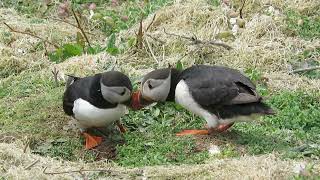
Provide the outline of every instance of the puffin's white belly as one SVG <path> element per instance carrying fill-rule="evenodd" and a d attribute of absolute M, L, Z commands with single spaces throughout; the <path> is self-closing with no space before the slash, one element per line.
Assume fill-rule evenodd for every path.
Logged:
<path fill-rule="evenodd" d="M 80 127 L 81 128 L 100 127 L 104 127 L 113 122 L 120 119 L 120 117 L 124 115 L 126 111 L 126 109 L 125 105 L 119 104 L 115 108 L 101 109 L 94 106 L 88 102 L 80 98 L 75 101 L 74 102 L 73 112 L 76 120 L 77 120 Z"/>
<path fill-rule="evenodd" d="M 218 119 L 215 115 L 204 109 L 194 100 L 189 90 L 189 88 L 183 79 L 177 85 L 175 91 L 175 101 L 182 106 L 193 113 L 204 118 L 206 120 L 209 127 L 215 127 L 219 125 Z"/>

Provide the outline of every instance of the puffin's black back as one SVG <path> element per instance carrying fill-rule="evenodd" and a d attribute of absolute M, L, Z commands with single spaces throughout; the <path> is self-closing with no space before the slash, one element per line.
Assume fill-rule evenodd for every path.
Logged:
<path fill-rule="evenodd" d="M 192 79 L 192 83 L 188 84 L 189 85 L 194 85 L 198 86 L 202 83 L 206 83 L 199 86 L 205 87 L 208 87 L 212 84 L 207 84 L 207 83 L 228 82 L 232 81 L 236 82 L 240 82 L 244 84 L 252 89 L 256 89 L 255 85 L 251 82 L 251 80 L 242 74 L 237 70 L 226 67 L 220 66 L 197 65 L 195 65 L 183 71 L 180 75 L 180 79 Z M 200 78 L 195 78 L 198 77 Z"/>
<path fill-rule="evenodd" d="M 117 106 L 117 104 L 112 104 L 104 99 L 101 93 L 101 88 L 100 81 L 102 77 L 102 83 L 107 86 L 111 87 L 112 86 L 124 86 L 131 90 L 132 90 L 132 86 L 129 78 L 120 72 L 114 71 L 110 71 L 105 73 L 78 79 L 68 86 L 64 94 L 63 101 L 63 106 L 64 112 L 68 115 L 73 116 L 73 105 L 74 101 L 80 98 L 87 101 L 96 107 L 101 109 L 112 108 Z"/>

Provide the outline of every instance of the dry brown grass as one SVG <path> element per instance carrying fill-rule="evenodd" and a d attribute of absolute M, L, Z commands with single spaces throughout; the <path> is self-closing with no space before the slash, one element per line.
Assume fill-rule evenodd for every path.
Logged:
<path fill-rule="evenodd" d="M 0 170 L 1 176 L 7 179 L 71 179 L 80 178 L 115 179 L 135 179 L 133 178 L 142 179 L 146 178 L 155 179 L 192 179 L 196 178 L 205 179 L 215 178 L 228 179 L 286 179 L 296 174 L 295 170 L 300 165 L 309 164 L 306 162 L 301 162 L 290 160 L 281 160 L 276 155 L 272 154 L 254 157 L 250 156 L 246 156 L 234 159 L 223 159 L 211 161 L 201 165 L 162 166 L 158 166 L 130 169 L 118 167 L 105 161 L 101 161 L 93 163 L 75 162 L 69 162 L 40 156 L 32 154 L 29 152 L 23 153 L 23 146 L 22 142 L 17 142 L 13 144 L 0 143 L 0 157 L 1 161 Z M 46 168 L 45 172 L 61 172 L 76 171 L 81 169 L 86 170 L 94 170 L 101 169 L 108 170 L 108 173 L 90 172 L 83 171 L 82 175 L 77 172 L 73 172 L 62 174 L 45 174 L 43 170 Z M 315 164 L 313 171 L 320 172 L 320 168 L 319 164 Z"/>
<path fill-rule="evenodd" d="M 250 12 L 251 16 L 244 18 L 246 24 L 244 29 L 240 28 L 234 39 L 224 41 L 234 49 L 228 51 L 223 48 L 197 45 L 191 45 L 190 41 L 177 37 L 165 34 L 164 29 L 168 32 L 191 37 L 195 35 L 199 40 L 208 40 L 221 41 L 217 37 L 219 33 L 230 32 L 228 13 L 231 9 L 227 7 L 212 7 L 202 0 L 195 1 L 180 1 L 169 7 L 167 7 L 156 12 L 156 18 L 151 27 L 144 37 L 146 45 L 148 41 L 155 56 L 158 62 L 151 56 L 151 51 L 147 47 L 140 52 L 133 55 L 128 50 L 127 54 L 119 58 L 121 63 L 125 65 L 130 65 L 138 69 L 149 69 L 150 66 L 157 67 L 165 67 L 168 63 L 175 64 L 179 59 L 187 66 L 194 64 L 214 64 L 223 65 L 243 70 L 251 68 L 257 69 L 270 79 L 269 83 L 272 88 L 279 89 L 307 89 L 320 90 L 320 81 L 307 79 L 302 77 L 288 75 L 288 62 L 306 49 L 314 49 L 320 47 L 320 39 L 315 39 L 312 41 L 305 40 L 298 37 L 287 37 L 285 34 L 285 16 L 283 13 L 285 7 L 296 8 L 311 9 L 320 3 L 316 1 L 310 1 L 306 2 L 302 1 L 262 1 L 253 7 L 260 10 L 254 12 L 250 5 L 257 1 L 248 1 L 248 7 L 243 11 Z M 138 29 L 138 25 L 129 30 L 121 33 L 120 37 L 134 37 Z M 153 15 L 150 15 L 144 22 L 145 27 L 152 21 Z M 266 15 L 268 9 L 271 5 L 275 10 L 271 11 L 271 15 Z"/>

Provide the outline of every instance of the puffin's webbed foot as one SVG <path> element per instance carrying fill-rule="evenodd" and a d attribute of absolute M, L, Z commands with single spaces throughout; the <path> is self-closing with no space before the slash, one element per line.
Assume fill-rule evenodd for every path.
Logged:
<path fill-rule="evenodd" d="M 176 136 L 192 135 L 208 135 L 209 133 L 209 131 L 207 130 L 184 130 L 178 133 L 176 133 Z"/>
<path fill-rule="evenodd" d="M 93 148 L 97 146 L 102 143 L 102 137 L 90 135 L 89 133 L 84 132 L 82 133 L 85 138 L 85 149 L 87 149 L 88 150 Z"/>
<path fill-rule="evenodd" d="M 219 125 L 216 129 L 217 132 L 223 132 L 230 128 L 234 123 L 231 123 L 227 124 L 223 124 Z"/>
<path fill-rule="evenodd" d="M 176 134 L 176 136 L 193 135 L 210 135 L 223 132 L 230 128 L 234 123 L 229 123 L 231 124 L 222 124 L 215 128 L 208 128 L 206 125 L 207 129 L 208 130 L 185 130 L 180 132 Z"/>

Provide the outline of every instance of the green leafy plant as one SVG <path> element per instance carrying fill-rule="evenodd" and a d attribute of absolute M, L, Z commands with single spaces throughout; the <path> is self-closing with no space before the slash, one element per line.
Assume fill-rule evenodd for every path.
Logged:
<path fill-rule="evenodd" d="M 109 38 L 109 39 L 106 50 L 109 54 L 114 55 L 118 54 L 119 53 L 119 49 L 117 48 L 115 44 L 116 38 L 115 34 L 112 34 Z"/>
<path fill-rule="evenodd" d="M 75 56 L 78 56 L 82 54 L 83 52 L 83 48 L 82 46 L 78 44 L 74 44 L 68 43 L 69 44 L 64 44 L 64 45 L 57 49 L 53 52 L 48 54 L 49 59 L 53 62 L 58 63 L 62 62 L 68 58 Z"/>
<path fill-rule="evenodd" d="M 180 71 L 184 70 L 183 69 L 183 66 L 180 60 L 179 60 L 176 65 L 176 69 Z"/>
<path fill-rule="evenodd" d="M 219 6 L 220 4 L 220 0 L 210 0 L 209 3 L 214 6 Z"/>

